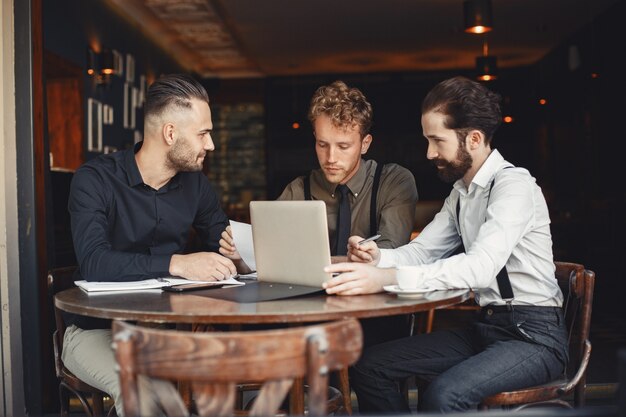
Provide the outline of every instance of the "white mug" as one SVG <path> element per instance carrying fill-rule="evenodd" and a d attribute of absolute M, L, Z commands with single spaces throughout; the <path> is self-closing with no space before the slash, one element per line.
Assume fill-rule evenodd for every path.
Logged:
<path fill-rule="evenodd" d="M 418 266 L 398 266 L 396 269 L 396 277 L 399 288 L 404 290 L 408 290 L 417 288 L 418 284 L 422 275 L 421 268 Z"/>

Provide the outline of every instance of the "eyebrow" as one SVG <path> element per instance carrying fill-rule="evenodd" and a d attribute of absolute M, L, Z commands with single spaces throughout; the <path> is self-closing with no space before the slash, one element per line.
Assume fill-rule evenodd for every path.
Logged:
<path fill-rule="evenodd" d="M 211 133 L 213 129 L 202 129 L 198 132 L 203 134 L 206 133 Z"/>

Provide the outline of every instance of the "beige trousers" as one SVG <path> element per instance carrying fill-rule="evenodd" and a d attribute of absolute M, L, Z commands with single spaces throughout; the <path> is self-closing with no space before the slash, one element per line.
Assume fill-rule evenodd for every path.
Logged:
<path fill-rule="evenodd" d="M 118 416 L 124 416 L 121 390 L 114 352 L 111 346 L 112 340 L 111 330 L 98 329 L 92 330 L 84 330 L 72 325 L 67 328 L 64 337 L 62 353 L 62 360 L 65 366 L 75 375 L 88 384 L 105 392 L 110 395 L 114 402 Z M 155 389 L 155 383 L 159 385 L 158 389 L 162 392 L 171 393 L 167 395 L 178 396 L 176 388 L 170 383 L 166 381 L 150 380 L 140 376 L 138 380 L 141 409 L 141 416 L 161 416 L 165 415 L 161 408 L 159 399 L 154 395 Z"/>

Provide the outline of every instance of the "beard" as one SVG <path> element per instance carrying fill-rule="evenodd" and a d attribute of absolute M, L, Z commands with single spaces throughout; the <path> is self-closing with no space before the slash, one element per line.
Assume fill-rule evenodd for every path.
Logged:
<path fill-rule="evenodd" d="M 447 161 L 443 159 L 436 159 L 431 162 L 438 168 L 437 173 L 441 180 L 447 183 L 453 183 L 463 177 L 472 166 L 473 160 L 470 154 L 463 146 L 459 146 L 455 161 Z"/>
<path fill-rule="evenodd" d="M 188 141 L 184 138 L 179 138 L 174 144 L 167 154 L 166 164 L 177 172 L 192 172 L 201 171 L 203 167 L 203 160 L 198 161 L 200 158 L 204 158 L 206 154 L 204 150 L 200 153 L 196 153 L 196 151 L 190 147 Z"/>

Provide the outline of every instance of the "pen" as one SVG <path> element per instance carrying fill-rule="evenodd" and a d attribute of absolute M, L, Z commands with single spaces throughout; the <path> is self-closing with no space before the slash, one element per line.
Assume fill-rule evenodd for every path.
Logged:
<path fill-rule="evenodd" d="M 362 240 L 358 242 L 358 245 L 360 245 L 370 241 L 374 241 L 381 237 L 381 234 L 377 234 Z"/>

